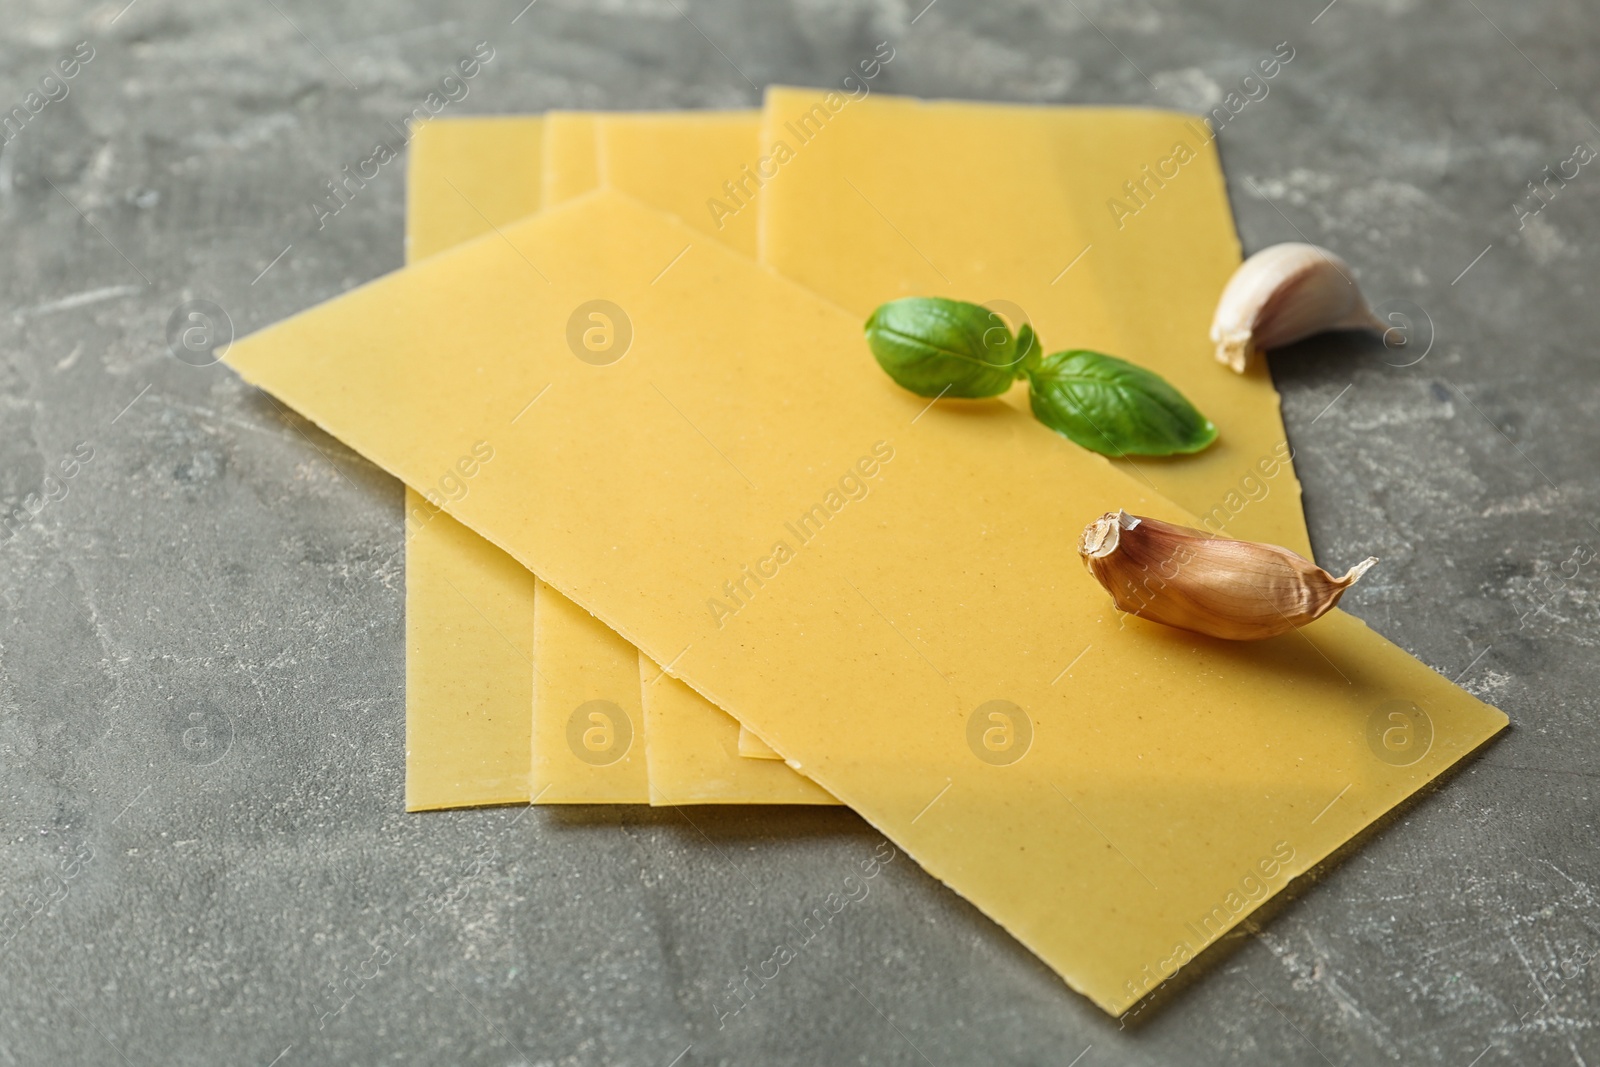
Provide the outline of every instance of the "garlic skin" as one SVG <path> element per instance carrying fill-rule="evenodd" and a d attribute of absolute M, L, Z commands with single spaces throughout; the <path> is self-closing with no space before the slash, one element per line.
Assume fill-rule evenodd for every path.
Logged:
<path fill-rule="evenodd" d="M 1219 301 L 1210 331 L 1218 361 L 1243 374 L 1261 351 L 1284 345 L 1327 330 L 1365 328 L 1383 333 L 1390 327 L 1375 316 L 1355 283 L 1349 265 L 1333 253 L 1314 245 L 1294 242 L 1270 246 L 1249 257 L 1230 278 Z"/>
<path fill-rule="evenodd" d="M 1203 531 L 1131 515 L 1121 510 L 1103 516 L 1086 526 L 1077 547 L 1089 571 L 1111 595 L 1118 609 L 1155 622 L 1226 640 L 1257 640 L 1275 636 L 1311 622 L 1335 607 L 1343 593 L 1379 560 L 1371 556 L 1337 578 L 1291 551 L 1278 546 L 1217 538 Z"/>

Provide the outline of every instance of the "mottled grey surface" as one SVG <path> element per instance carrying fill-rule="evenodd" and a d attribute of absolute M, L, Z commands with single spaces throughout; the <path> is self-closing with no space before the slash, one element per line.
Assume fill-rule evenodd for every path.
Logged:
<path fill-rule="evenodd" d="M 0 107 L 9 111 L 80 40 L 93 45 L 91 62 L 0 151 L 0 504 L 55 496 L 0 546 L 0 1062 L 34 1064 L 844 1064 L 1600 1064 L 1600 853 L 1595 849 L 1597 565 L 1562 565 L 1600 541 L 1600 381 L 1593 355 L 1598 172 L 1588 165 L 1534 216 L 1527 182 L 1600 139 L 1599 20 L 1581 5 L 1500 0 L 1255 0 L 922 1 L 550 0 L 444 4 L 4 0 L 0 10 Z M 1296 57 L 1222 134 L 1230 186 L 1247 248 L 1302 236 L 1340 248 L 1377 300 L 1411 301 L 1435 336 L 1420 364 L 1347 338 L 1313 342 L 1274 358 L 1319 554 L 1332 561 L 1385 557 L 1344 605 L 1512 716 L 1514 731 L 1221 956 L 1196 980 L 1121 1030 L 964 902 L 901 857 L 742 1013 L 717 1026 L 725 986 L 871 853 L 879 837 L 844 811 L 591 809 L 403 814 L 402 516 L 399 484 L 214 367 L 191 368 L 168 354 L 165 321 L 184 299 L 217 301 L 243 334 L 400 265 L 404 164 L 392 164 L 319 233 L 307 205 L 481 39 L 497 54 L 454 113 L 755 104 L 760 84 L 832 82 L 883 38 L 899 50 L 879 89 L 988 99 L 1209 106 L 1283 40 Z"/>

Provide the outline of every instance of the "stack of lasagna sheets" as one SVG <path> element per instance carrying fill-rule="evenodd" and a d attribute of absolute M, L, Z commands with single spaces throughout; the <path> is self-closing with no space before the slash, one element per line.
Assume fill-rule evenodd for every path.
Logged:
<path fill-rule="evenodd" d="M 407 808 L 418 810 L 493 804 L 846 804 L 1108 1012 L 1123 1012 L 1251 911 L 1502 729 L 1506 719 L 1342 612 L 1268 642 L 1224 643 L 1122 616 L 1081 565 L 1074 543 L 1085 522 L 1116 508 L 1311 552 L 1275 392 L 1265 370 L 1236 376 L 1211 360 L 1206 325 L 1239 253 L 1214 142 L 1193 117 L 1153 111 L 967 104 L 774 87 L 758 112 L 571 113 L 430 122 L 411 142 L 406 268 L 236 343 L 227 362 L 407 484 Z M 914 294 L 983 302 L 1015 326 L 1028 321 L 1049 346 L 1110 351 L 1162 374 L 1220 426 L 1219 442 L 1191 458 L 1107 461 L 1055 435 L 1028 416 L 1025 386 L 996 401 L 925 400 L 900 390 L 873 363 L 860 329 L 879 303 Z M 1182 160 L 1176 175 L 1150 179 L 1156 160 Z"/>

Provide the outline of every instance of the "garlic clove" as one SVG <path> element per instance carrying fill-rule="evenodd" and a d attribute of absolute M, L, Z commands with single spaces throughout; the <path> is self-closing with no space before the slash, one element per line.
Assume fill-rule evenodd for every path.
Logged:
<path fill-rule="evenodd" d="M 1228 640 L 1255 640 L 1275 636 L 1311 622 L 1333 608 L 1342 596 L 1378 559 L 1371 556 L 1338 578 L 1287 549 L 1279 546 L 1218 538 L 1202 531 L 1117 511 L 1088 524 L 1079 541 L 1079 551 L 1089 571 L 1111 595 L 1118 609 L 1166 625 Z"/>
<path fill-rule="evenodd" d="M 1389 327 L 1375 316 L 1354 281 L 1351 269 L 1340 257 L 1320 247 L 1303 243 L 1282 243 L 1265 248 L 1248 258 L 1235 272 L 1223 290 L 1209 334 L 1216 347 L 1216 358 L 1242 374 L 1254 359 L 1254 353 L 1287 344 L 1330 329 L 1366 328 L 1382 333 Z"/>

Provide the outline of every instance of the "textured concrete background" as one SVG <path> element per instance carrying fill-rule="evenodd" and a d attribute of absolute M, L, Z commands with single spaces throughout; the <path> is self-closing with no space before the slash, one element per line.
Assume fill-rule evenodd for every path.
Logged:
<path fill-rule="evenodd" d="M 0 547 L 0 1062 L 35 1064 L 960 1064 L 1600 1064 L 1600 863 L 1595 824 L 1598 563 L 1578 564 L 1600 546 L 1600 376 L 1594 368 L 1597 163 L 1585 166 L 1536 213 L 1527 184 L 1599 139 L 1598 20 L 1579 5 L 1498 0 L 1076 0 L 790 0 L 539 0 L 513 22 L 524 0 L 368 3 L 2 0 L 0 106 L 9 111 L 81 40 L 95 56 L 0 152 L 0 504 L 38 508 Z M 192 368 L 168 354 L 166 319 L 185 299 L 215 300 L 243 334 L 401 265 L 403 163 L 392 164 L 319 233 L 308 205 L 482 39 L 497 53 L 452 114 L 755 104 L 765 82 L 830 83 L 885 38 L 898 49 L 880 90 L 1003 100 L 1211 106 L 1283 40 L 1296 58 L 1223 132 L 1224 158 L 1246 248 L 1303 236 L 1343 251 L 1375 300 L 1410 309 L 1421 344 L 1404 357 L 1348 338 L 1312 342 L 1274 358 L 1319 555 L 1385 560 L 1344 605 L 1513 717 L 1513 732 L 1258 928 L 1239 931 L 1202 976 L 1119 1029 L 979 914 L 901 857 L 742 1013 L 717 1026 L 728 982 L 767 956 L 784 926 L 817 905 L 880 840 L 848 812 L 592 809 L 402 814 L 402 525 L 400 485 L 215 367 Z"/>

